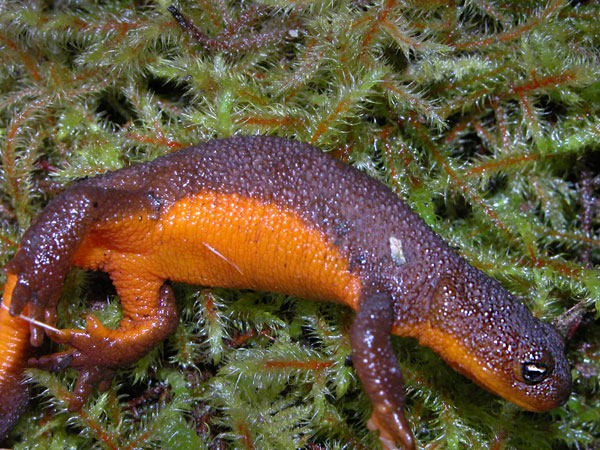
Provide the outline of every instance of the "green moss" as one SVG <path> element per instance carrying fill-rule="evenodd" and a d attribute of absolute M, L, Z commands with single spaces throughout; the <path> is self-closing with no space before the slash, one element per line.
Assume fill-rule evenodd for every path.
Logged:
<path fill-rule="evenodd" d="M 582 226 L 581 180 L 586 171 L 598 177 L 600 122 L 600 8 L 596 2 L 571 1 L 471 2 L 340 2 L 279 0 L 260 3 L 178 2 L 176 6 L 204 35 L 199 41 L 183 30 L 168 12 L 169 2 L 8 1 L 0 6 L 0 143 L 0 256 L 3 263 L 13 255 L 21 234 L 46 201 L 74 180 L 155 157 L 204 140 L 236 134 L 275 134 L 313 143 L 389 184 L 433 227 L 473 263 L 523 298 L 536 315 L 550 321 L 579 300 L 600 316 L 600 285 L 596 266 L 600 261 L 599 218 L 594 214 L 589 231 Z M 345 308 L 266 294 L 176 287 L 183 321 L 176 333 L 135 367 L 121 372 L 109 392 L 95 395 L 81 412 L 67 413 L 65 403 L 75 375 L 30 371 L 38 398 L 8 440 L 16 448 L 215 448 L 222 442 L 227 448 L 377 448 L 377 437 L 365 428 L 370 407 L 353 372 L 344 362 L 350 353 L 347 331 L 353 315 Z M 403 338 L 394 340 L 409 390 L 409 418 L 420 442 L 433 448 L 591 448 L 600 445 L 600 326 L 590 319 L 572 341 L 569 350 L 575 385 L 568 405 L 548 414 L 529 414 L 479 389 L 444 365 L 436 355 Z M 60 310 L 63 324 L 80 325 L 85 310 L 103 305 L 102 320 L 115 324 L 120 316 L 118 302 L 94 298 L 91 277 L 78 272 L 69 278 Z"/>

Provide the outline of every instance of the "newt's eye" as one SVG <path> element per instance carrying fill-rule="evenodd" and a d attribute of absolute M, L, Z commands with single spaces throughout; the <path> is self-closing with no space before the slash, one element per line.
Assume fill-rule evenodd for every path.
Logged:
<path fill-rule="evenodd" d="M 550 372 L 549 368 L 545 364 L 538 362 L 524 362 L 522 366 L 521 374 L 524 382 L 531 385 L 534 385 L 539 383 L 546 379 Z"/>

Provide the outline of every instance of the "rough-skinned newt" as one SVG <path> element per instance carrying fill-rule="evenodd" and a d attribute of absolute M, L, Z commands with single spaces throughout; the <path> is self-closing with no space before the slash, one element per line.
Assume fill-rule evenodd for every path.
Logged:
<path fill-rule="evenodd" d="M 562 405 L 569 395 L 571 382 L 563 338 L 552 326 L 538 320 L 500 284 L 468 264 L 383 184 L 336 160 L 310 145 L 280 138 L 254 136 L 215 140 L 143 163 L 75 183 L 50 202 L 25 233 L 15 256 L 5 267 L 8 276 L 0 312 L 0 438 L 12 427 L 28 400 L 21 373 L 27 366 L 55 370 L 71 367 L 80 371 L 70 409 L 81 408 L 94 385 L 107 388 L 115 369 L 132 364 L 173 331 L 179 321 L 168 280 L 211 286 L 264 290 L 347 305 L 357 312 L 350 332 L 354 366 L 374 407 L 368 426 L 379 431 L 384 449 L 416 447 L 404 412 L 405 398 L 402 374 L 390 343 L 390 334 L 413 337 L 438 353 L 454 368 L 487 389 L 530 411 L 546 411 Z M 43 343 L 43 329 L 22 319 L 23 315 L 54 326 L 57 303 L 66 274 L 71 266 L 108 272 L 121 299 L 124 316 L 117 330 L 108 330 L 93 316 L 87 317 L 86 330 L 45 331 L 52 340 L 70 346 L 65 352 L 28 359 L 29 341 L 35 347 Z"/>

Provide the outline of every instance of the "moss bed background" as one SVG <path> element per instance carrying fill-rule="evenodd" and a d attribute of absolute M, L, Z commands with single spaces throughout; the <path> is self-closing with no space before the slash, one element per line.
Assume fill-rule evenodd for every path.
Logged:
<path fill-rule="evenodd" d="M 13 256 L 21 234 L 47 201 L 74 180 L 148 160 L 204 140 L 238 134 L 273 134 L 310 142 L 386 183 L 474 265 L 491 275 L 524 300 L 535 315 L 549 322 L 579 302 L 587 311 L 568 346 L 575 388 L 566 406 L 547 414 L 530 414 L 485 392 L 447 367 L 436 354 L 407 339 L 394 339 L 409 393 L 408 415 L 421 447 L 428 449 L 595 449 L 600 447 L 600 280 L 597 267 L 600 262 L 600 5 L 593 1 L 436 1 L 364 0 L 160 1 L 10 1 L 0 2 L 0 264 Z M 4 445 L 16 449 L 377 449 L 378 438 L 364 426 L 371 408 L 347 359 L 350 352 L 348 330 L 353 315 L 347 308 L 277 295 L 175 285 L 183 321 L 175 334 L 134 367 L 120 372 L 108 393 L 93 395 L 84 410 L 66 413 L 66 398 L 76 375 L 29 371 L 36 399 Z M 60 309 L 61 325 L 83 327 L 82 316 L 91 310 L 107 324 L 119 323 L 119 302 L 105 276 L 74 270 L 67 280 Z M 185 30 L 168 11 L 174 5 L 189 23 Z"/>

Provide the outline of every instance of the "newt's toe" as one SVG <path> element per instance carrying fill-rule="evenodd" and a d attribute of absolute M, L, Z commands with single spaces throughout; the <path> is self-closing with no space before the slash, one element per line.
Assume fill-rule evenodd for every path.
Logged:
<path fill-rule="evenodd" d="M 414 450 L 416 449 L 415 440 L 403 414 L 399 414 L 387 411 L 382 412 L 374 410 L 368 422 L 368 428 L 374 431 L 379 431 L 380 437 L 380 441 L 384 450 Z M 396 446 L 399 442 L 401 447 Z"/>
<path fill-rule="evenodd" d="M 66 351 L 42 356 L 38 358 L 31 358 L 27 361 L 29 367 L 53 372 L 57 372 L 65 369 L 71 365 L 74 355 L 72 350 L 68 350 Z"/>
<path fill-rule="evenodd" d="M 93 389 L 97 384 L 102 392 L 103 391 L 107 390 L 116 371 L 102 367 L 92 367 L 84 369 L 80 369 L 78 378 L 75 390 L 72 395 L 69 404 L 69 411 L 76 411 L 82 408 Z"/>

